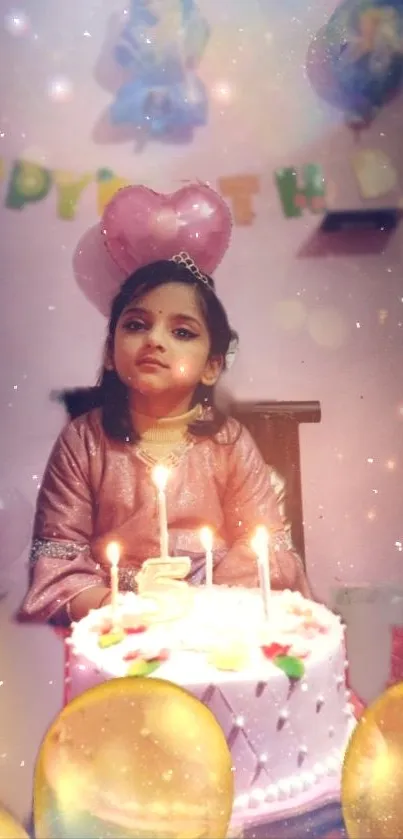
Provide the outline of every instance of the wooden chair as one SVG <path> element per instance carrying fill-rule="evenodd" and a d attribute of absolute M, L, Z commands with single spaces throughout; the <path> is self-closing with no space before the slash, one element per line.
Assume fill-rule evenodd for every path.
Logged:
<path fill-rule="evenodd" d="M 285 518 L 289 522 L 294 546 L 305 565 L 305 549 L 302 492 L 299 427 L 303 423 L 319 423 L 321 418 L 321 410 L 319 401 L 305 402 L 291 402 L 270 401 L 266 402 L 244 402 L 236 405 L 234 412 L 239 420 L 247 427 L 260 450 L 263 457 L 270 467 L 278 474 L 285 484 L 284 505 Z"/>

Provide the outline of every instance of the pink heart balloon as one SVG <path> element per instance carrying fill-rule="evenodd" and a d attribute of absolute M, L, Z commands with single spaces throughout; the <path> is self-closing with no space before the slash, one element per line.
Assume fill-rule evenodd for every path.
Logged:
<path fill-rule="evenodd" d="M 171 195 L 163 195 L 143 186 L 127 186 L 118 191 L 105 208 L 101 223 L 107 249 L 114 262 L 127 275 L 144 265 L 158 260 L 169 259 L 182 251 L 187 252 L 203 272 L 211 274 L 221 261 L 229 245 L 232 223 L 230 211 L 224 200 L 213 190 L 205 184 L 189 184 Z"/>
<path fill-rule="evenodd" d="M 108 317 L 110 312 L 112 300 L 117 293 L 125 278 L 124 274 L 112 259 L 104 246 L 104 242 L 99 223 L 84 233 L 78 244 L 73 257 L 73 267 L 76 280 L 78 285 L 91 304 L 95 306 L 104 316 Z"/>

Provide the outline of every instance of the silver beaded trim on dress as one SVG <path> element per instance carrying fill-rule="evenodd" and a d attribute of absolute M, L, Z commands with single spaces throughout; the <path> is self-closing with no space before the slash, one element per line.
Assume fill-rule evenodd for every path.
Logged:
<path fill-rule="evenodd" d="M 292 538 L 290 529 L 287 529 L 279 533 L 275 533 L 272 535 L 271 542 L 274 552 L 285 551 L 295 551 L 295 549 L 292 542 Z"/>
<path fill-rule="evenodd" d="M 29 560 L 29 565 L 35 565 L 41 555 L 52 558 L 63 559 L 72 559 L 78 554 L 82 555 L 90 551 L 89 544 L 84 544 L 61 540 L 60 541 L 50 540 L 35 539 L 32 544 Z"/>
<path fill-rule="evenodd" d="M 119 568 L 119 589 L 126 591 L 131 591 L 136 592 L 137 588 L 136 577 L 139 572 L 139 569 L 135 569 Z"/>

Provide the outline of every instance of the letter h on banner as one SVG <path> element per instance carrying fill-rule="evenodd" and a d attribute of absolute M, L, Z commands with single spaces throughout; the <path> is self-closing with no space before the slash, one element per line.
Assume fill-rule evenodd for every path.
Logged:
<path fill-rule="evenodd" d="M 287 218 L 300 217 L 305 208 L 314 214 L 321 214 L 325 212 L 326 206 L 325 198 L 326 188 L 323 170 L 319 164 L 308 164 L 302 167 L 301 173 L 303 177 L 299 178 L 297 169 L 293 167 L 278 169 L 275 173 L 275 179 L 284 214 Z"/>

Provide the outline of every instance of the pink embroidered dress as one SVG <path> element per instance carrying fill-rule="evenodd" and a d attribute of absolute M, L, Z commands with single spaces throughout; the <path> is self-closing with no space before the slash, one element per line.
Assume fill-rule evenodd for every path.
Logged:
<path fill-rule="evenodd" d="M 65 606 L 79 593 L 92 586 L 109 586 L 109 565 L 104 552 L 109 541 L 118 541 L 121 547 L 120 586 L 122 590 L 135 589 L 135 577 L 145 559 L 159 556 L 159 533 L 156 491 L 151 479 L 150 464 L 169 451 L 165 460 L 171 467 L 167 491 L 167 502 L 170 555 L 188 555 L 193 563 L 189 580 L 197 584 L 204 580 L 204 555 L 198 531 L 206 524 L 214 529 L 214 582 L 235 585 L 257 586 L 256 559 L 249 544 L 252 531 L 259 524 L 264 524 L 270 529 L 272 552 L 272 584 L 274 588 L 298 588 L 304 592 L 305 580 L 302 565 L 294 551 L 271 484 L 269 471 L 248 431 L 232 419 L 228 420 L 216 439 L 194 437 L 188 433 L 188 425 L 193 419 L 193 412 L 173 419 L 161 420 L 153 426 L 137 427 L 141 436 L 139 444 L 129 444 L 110 439 L 103 430 L 100 410 L 94 410 L 68 424 L 57 441 L 48 463 L 38 499 L 30 564 L 30 586 L 20 613 L 21 619 L 44 622 L 67 623 Z"/>

